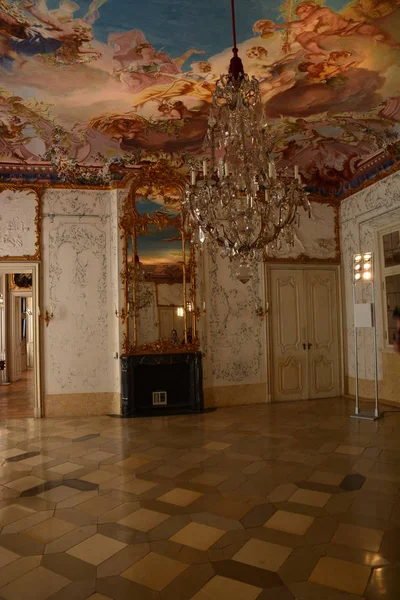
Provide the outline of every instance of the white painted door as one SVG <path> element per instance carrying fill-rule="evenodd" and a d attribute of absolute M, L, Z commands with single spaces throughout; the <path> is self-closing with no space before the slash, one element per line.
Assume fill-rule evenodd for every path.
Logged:
<path fill-rule="evenodd" d="M 339 339 L 337 295 L 337 273 L 333 270 L 304 270 L 307 313 L 307 349 L 309 378 L 309 398 L 320 398 L 331 397 L 339 395 Z"/>
<path fill-rule="evenodd" d="M 308 398 L 308 383 L 307 354 L 304 348 L 305 333 L 304 278 L 302 270 L 282 270 L 271 270 L 271 292 L 273 361 L 274 381 L 274 400 L 301 400 Z"/>
<path fill-rule="evenodd" d="M 270 278 L 271 292 L 273 388 L 273 401 L 310 399 L 337 396 L 340 390 L 339 377 L 339 336 L 337 290 L 337 275 L 334 269 L 272 269 Z"/>

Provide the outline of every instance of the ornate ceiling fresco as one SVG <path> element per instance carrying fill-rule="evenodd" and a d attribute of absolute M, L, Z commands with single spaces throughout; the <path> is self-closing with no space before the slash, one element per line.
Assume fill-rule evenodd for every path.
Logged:
<path fill-rule="evenodd" d="M 115 161 L 126 164 L 171 152 L 178 166 L 190 155 L 200 155 L 215 81 L 227 69 L 231 55 L 230 7 L 228 0 L 145 0 L 81 0 L 79 5 L 69 0 L 0 0 L 0 159 L 2 163 L 37 164 L 46 161 L 58 164 L 102 165 L 105 170 Z M 272 134 L 276 137 L 275 158 L 278 165 L 298 164 L 308 188 L 319 196 L 340 198 L 382 173 L 395 169 L 400 156 L 400 0 L 329 0 L 325 3 L 290 0 L 237 0 L 239 49 L 246 71 L 258 78 Z"/>

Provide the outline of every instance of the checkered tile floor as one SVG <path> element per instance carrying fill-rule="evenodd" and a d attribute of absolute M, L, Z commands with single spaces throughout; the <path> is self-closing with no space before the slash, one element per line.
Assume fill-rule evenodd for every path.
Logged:
<path fill-rule="evenodd" d="M 400 597 L 400 414 L 391 413 L 376 423 L 351 420 L 352 404 L 342 399 L 324 401 L 226 409 L 196 416 L 127 420 L 109 417 L 41 420 L 9 420 L 0 422 L 0 600 L 154 599 L 165 600 L 354 600 L 395 600 Z"/>

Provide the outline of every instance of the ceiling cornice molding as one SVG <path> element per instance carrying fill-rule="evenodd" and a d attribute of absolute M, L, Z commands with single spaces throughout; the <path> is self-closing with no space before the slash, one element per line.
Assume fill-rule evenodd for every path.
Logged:
<path fill-rule="evenodd" d="M 80 181 L 79 176 L 70 181 L 63 180 L 58 173 L 57 168 L 50 164 L 23 164 L 0 162 L 0 187 L 10 185 L 25 188 L 39 187 L 66 189 L 101 189 L 106 190 L 123 189 L 128 185 L 136 171 L 147 167 L 152 163 L 147 162 L 142 164 L 118 168 L 112 173 L 113 179 L 105 183 L 101 181 L 101 166 L 85 166 L 86 178 L 88 173 L 93 173 L 93 181 Z M 397 157 L 387 156 L 392 162 L 391 168 L 379 168 L 373 176 L 369 172 L 369 177 L 353 188 L 346 190 L 339 196 L 334 194 L 326 195 L 310 190 L 309 197 L 311 201 L 323 204 L 338 205 L 342 201 L 393 174 L 400 171 L 400 162 Z M 371 164 L 377 163 L 371 159 Z M 366 168 L 370 162 L 366 162 Z"/>

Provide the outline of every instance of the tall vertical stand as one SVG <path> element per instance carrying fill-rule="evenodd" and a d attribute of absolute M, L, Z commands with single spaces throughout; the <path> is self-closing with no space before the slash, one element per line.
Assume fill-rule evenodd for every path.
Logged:
<path fill-rule="evenodd" d="M 375 277 L 372 282 L 372 290 L 373 322 L 373 340 L 374 356 L 374 360 L 375 392 L 375 403 L 374 416 L 376 420 L 380 417 L 379 413 L 378 400 L 378 366 L 377 343 L 376 320 L 375 288 Z"/>
<path fill-rule="evenodd" d="M 355 415 L 353 416 L 359 416 L 359 396 L 358 373 L 358 329 L 356 325 L 355 318 L 354 320 L 354 347 L 355 369 L 355 394 L 356 398 Z M 356 284 L 353 280 L 353 311 L 354 313 L 356 302 Z"/>
<path fill-rule="evenodd" d="M 356 398 L 355 413 L 350 417 L 363 420 L 374 421 L 380 418 L 379 410 L 378 383 L 378 367 L 377 344 L 376 319 L 375 288 L 375 274 L 373 268 L 373 256 L 371 252 L 361 253 L 354 256 L 353 269 L 353 299 L 354 321 L 354 343 L 355 347 L 354 351 L 355 361 L 355 392 Z M 358 327 L 365 327 L 372 328 L 373 332 L 374 381 L 375 401 L 374 410 L 366 410 L 360 411 L 359 400 L 359 377 L 358 354 Z M 361 284 L 367 282 L 371 284 L 371 304 L 357 304 L 356 293 L 356 288 L 357 284 Z"/>

